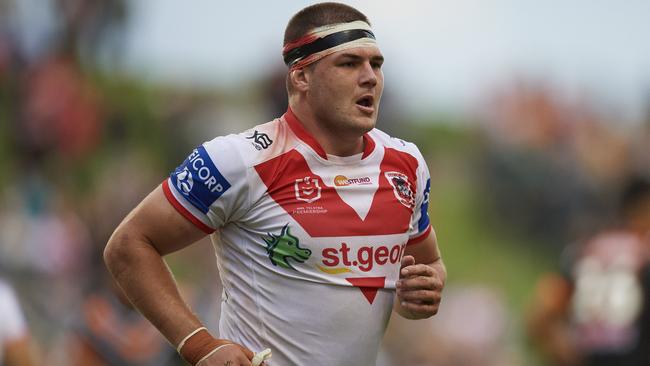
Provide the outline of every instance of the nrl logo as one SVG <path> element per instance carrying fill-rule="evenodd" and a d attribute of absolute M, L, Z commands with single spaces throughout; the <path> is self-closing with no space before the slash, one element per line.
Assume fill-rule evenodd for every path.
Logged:
<path fill-rule="evenodd" d="M 267 149 L 273 142 L 266 133 L 261 133 L 256 130 L 255 129 L 252 136 L 245 137 L 248 139 L 252 139 L 254 147 L 258 150 Z"/>
<path fill-rule="evenodd" d="M 395 196 L 399 202 L 408 208 L 412 209 L 415 205 L 415 195 L 407 176 L 405 174 L 397 172 L 385 172 L 384 175 L 391 185 Z"/>
<path fill-rule="evenodd" d="M 299 239 L 291 234 L 287 223 L 282 229 L 279 236 L 268 232 L 268 237 L 262 237 L 267 246 L 266 249 L 268 255 L 273 265 L 279 266 L 288 269 L 294 269 L 287 259 L 292 259 L 299 263 L 303 263 L 311 256 L 311 250 L 306 248 L 301 248 L 299 245 Z"/>
<path fill-rule="evenodd" d="M 301 179 L 296 179 L 295 184 L 295 193 L 296 199 L 309 203 L 316 201 L 321 198 L 321 188 L 317 178 L 306 177 Z"/>

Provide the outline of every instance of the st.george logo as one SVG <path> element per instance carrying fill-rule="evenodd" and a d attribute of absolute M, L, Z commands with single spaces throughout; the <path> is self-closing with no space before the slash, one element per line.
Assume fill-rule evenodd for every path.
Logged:
<path fill-rule="evenodd" d="M 266 252 L 273 265 L 282 267 L 288 269 L 294 269 L 288 260 L 291 259 L 299 263 L 304 263 L 311 255 L 311 250 L 306 248 L 301 248 L 299 244 L 299 239 L 291 234 L 287 223 L 281 230 L 279 236 L 268 232 L 268 237 L 262 237 L 262 238 L 266 244 Z"/>
<path fill-rule="evenodd" d="M 193 176 L 186 166 L 182 171 L 176 174 L 177 182 L 177 188 L 186 194 L 189 194 L 192 189 L 193 185 Z"/>
<path fill-rule="evenodd" d="M 386 178 L 389 182 L 393 188 L 394 195 L 400 203 L 409 208 L 414 208 L 415 204 L 415 194 L 412 188 L 407 176 L 405 174 L 398 172 L 385 172 L 384 174 Z"/>
<path fill-rule="evenodd" d="M 252 136 L 245 137 L 248 139 L 252 139 L 254 147 L 258 150 L 267 149 L 273 142 L 266 133 L 261 133 L 256 130 L 255 129 Z"/>
<path fill-rule="evenodd" d="M 295 187 L 295 193 L 296 199 L 309 203 L 316 201 L 321 198 L 321 188 L 317 178 L 312 178 L 308 176 L 301 179 L 296 179 L 294 189 Z"/>

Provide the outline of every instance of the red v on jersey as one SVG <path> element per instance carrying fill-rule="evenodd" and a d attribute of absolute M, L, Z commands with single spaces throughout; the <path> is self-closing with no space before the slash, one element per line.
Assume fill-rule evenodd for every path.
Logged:
<path fill-rule="evenodd" d="M 385 276 L 380 277 L 371 277 L 349 278 L 345 279 L 354 286 L 359 288 L 370 304 L 373 303 L 379 288 L 384 288 L 385 284 Z"/>
<path fill-rule="evenodd" d="M 416 178 L 417 160 L 410 155 L 391 148 L 385 148 L 384 158 L 380 165 L 379 186 L 374 195 L 370 209 L 365 219 L 361 219 L 352 207 L 342 200 L 334 187 L 325 185 L 323 179 L 311 171 L 304 156 L 294 149 L 254 167 L 266 186 L 268 194 L 279 205 L 312 237 L 335 237 L 400 234 L 408 231 L 413 208 L 405 205 L 396 197 L 395 188 L 387 179 L 385 172 L 398 172 L 406 176 L 412 189 L 416 188 Z M 306 178 L 314 183 L 314 188 L 305 191 L 309 194 L 308 199 L 300 197 L 299 186 Z M 312 189 L 318 189 L 319 197 Z"/>

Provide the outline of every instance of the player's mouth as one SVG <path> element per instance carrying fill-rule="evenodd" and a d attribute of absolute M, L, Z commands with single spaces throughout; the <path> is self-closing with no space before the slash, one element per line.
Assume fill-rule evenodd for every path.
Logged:
<path fill-rule="evenodd" d="M 374 105 L 374 96 L 370 95 L 365 95 L 358 99 L 357 98 L 356 104 L 357 108 L 361 110 L 364 114 L 368 114 L 369 115 L 373 114 L 375 110 Z"/>

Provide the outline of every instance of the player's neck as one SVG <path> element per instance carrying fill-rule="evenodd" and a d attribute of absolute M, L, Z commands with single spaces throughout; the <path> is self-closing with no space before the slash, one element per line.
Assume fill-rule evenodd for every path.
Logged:
<path fill-rule="evenodd" d="M 364 144 L 363 134 L 353 133 L 345 133 L 341 131 L 334 131 L 326 128 L 323 123 L 319 123 L 318 119 L 308 105 L 299 104 L 289 105 L 292 111 L 304 128 L 321 146 L 327 154 L 338 156 L 350 156 L 364 152 Z"/>

